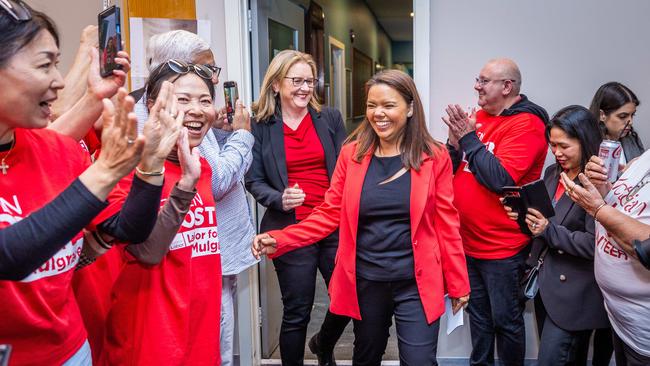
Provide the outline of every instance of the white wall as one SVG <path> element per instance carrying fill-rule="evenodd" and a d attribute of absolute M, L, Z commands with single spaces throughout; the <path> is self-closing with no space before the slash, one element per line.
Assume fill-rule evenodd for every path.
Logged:
<path fill-rule="evenodd" d="M 59 68 L 64 76 L 66 74 L 74 59 L 79 43 L 81 32 L 86 25 L 97 25 L 97 14 L 102 11 L 102 0 L 86 0 L 82 1 L 76 0 L 27 0 L 27 3 L 34 9 L 45 13 L 53 19 L 57 26 L 60 36 L 60 48 L 61 54 Z M 113 1 L 112 3 L 121 3 Z"/>
<path fill-rule="evenodd" d="M 488 1 L 474 0 L 414 0 L 415 18 L 415 79 L 424 101 L 428 101 L 429 128 L 436 139 L 446 140 L 447 130 L 440 119 L 447 104 L 452 103 L 468 106 L 476 104 L 476 95 L 473 89 L 474 79 L 485 62 L 493 57 L 510 57 L 519 64 L 523 77 L 522 91 L 552 114 L 564 106 L 571 104 L 588 105 L 597 88 L 605 82 L 615 80 L 628 85 L 642 101 L 635 120 L 635 125 L 646 145 L 650 145 L 650 49 L 650 24 L 647 20 L 650 9 L 650 2 L 642 0 L 575 0 L 571 1 L 557 0 L 533 1 L 509 0 Z M 467 327 L 448 337 L 441 336 L 438 357 L 465 357 L 470 353 L 469 332 Z M 538 349 L 530 306 L 526 314 L 527 336 L 527 358 L 535 358 Z"/>
<path fill-rule="evenodd" d="M 628 85 L 642 101 L 635 124 L 646 144 L 650 144 L 650 42 L 650 2 L 643 0 L 575 0 L 571 1 L 557 0 L 533 1 L 507 0 L 490 1 L 470 0 L 445 1 L 435 0 L 430 5 L 430 43 L 431 65 L 430 122 L 432 131 L 439 137 L 446 136 L 440 120 L 445 104 L 475 105 L 476 98 L 472 88 L 475 77 L 487 59 L 504 56 L 514 59 L 520 66 L 523 76 L 523 90 L 532 100 L 546 108 L 551 115 L 564 106 L 571 104 L 588 105 L 597 88 L 607 81 L 616 80 Z"/>

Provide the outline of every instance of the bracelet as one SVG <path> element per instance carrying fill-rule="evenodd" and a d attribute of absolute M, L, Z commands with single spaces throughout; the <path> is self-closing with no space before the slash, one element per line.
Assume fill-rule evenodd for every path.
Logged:
<path fill-rule="evenodd" d="M 595 209 L 594 214 L 593 216 L 595 221 L 599 221 L 597 219 L 597 215 L 598 213 L 603 207 L 607 205 L 606 202 L 604 202 L 601 204 Z"/>
<path fill-rule="evenodd" d="M 91 233 L 96 242 L 103 248 L 107 250 L 111 249 L 112 245 L 112 243 L 109 243 L 104 240 L 101 235 L 98 231 L 91 231 Z"/>
<path fill-rule="evenodd" d="M 135 169 L 137 173 L 143 176 L 149 177 L 152 176 L 161 176 L 163 175 L 165 171 L 165 169 L 164 165 L 160 171 L 152 171 L 150 172 L 144 171 L 140 169 L 136 166 Z"/>

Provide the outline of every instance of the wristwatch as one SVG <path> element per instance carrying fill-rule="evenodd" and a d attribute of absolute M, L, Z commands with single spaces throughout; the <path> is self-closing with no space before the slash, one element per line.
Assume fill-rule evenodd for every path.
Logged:
<path fill-rule="evenodd" d="M 633 246 L 638 258 L 640 262 L 645 268 L 650 270 L 650 238 L 643 241 L 635 240 L 633 242 Z"/>

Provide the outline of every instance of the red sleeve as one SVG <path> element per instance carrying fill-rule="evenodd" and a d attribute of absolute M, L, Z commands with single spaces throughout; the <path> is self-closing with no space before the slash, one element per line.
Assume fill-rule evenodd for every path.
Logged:
<path fill-rule="evenodd" d="M 435 212 L 434 225 L 439 245 L 445 286 L 450 297 L 457 298 L 470 294 L 470 288 L 465 256 L 459 230 L 460 224 L 458 212 L 453 204 L 454 194 L 452 181 L 453 177 L 451 159 L 446 149 L 439 149 L 437 153 L 437 161 L 435 165 Z"/>
<path fill-rule="evenodd" d="M 526 176 L 530 169 L 536 166 L 536 162 L 540 159 L 540 156 L 545 156 L 548 148 L 545 136 L 545 130 L 544 123 L 535 115 L 528 113 L 522 113 L 519 118 L 512 119 L 504 128 L 508 128 L 508 132 L 495 149 L 494 154 L 499 160 L 504 168 L 509 174 L 514 181 L 516 185 L 519 185 L 522 178 Z"/>
<path fill-rule="evenodd" d="M 324 202 L 313 210 L 311 214 L 299 223 L 288 226 L 282 230 L 274 230 L 267 233 L 277 240 L 277 251 L 268 257 L 273 258 L 293 250 L 310 245 L 326 237 L 339 227 L 341 206 L 347 168 L 348 163 L 352 156 L 355 144 L 351 144 L 343 147 L 335 168 L 329 188 L 325 194 Z"/>

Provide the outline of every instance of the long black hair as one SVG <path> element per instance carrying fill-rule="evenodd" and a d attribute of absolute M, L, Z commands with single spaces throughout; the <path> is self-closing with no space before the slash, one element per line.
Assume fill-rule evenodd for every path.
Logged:
<path fill-rule="evenodd" d="M 23 3 L 25 7 L 31 14 L 31 19 L 27 20 L 17 20 L 0 7 L 0 68 L 4 68 L 12 57 L 36 38 L 40 31 L 47 30 L 53 37 L 58 48 L 59 44 L 59 35 L 53 20 L 43 13 L 30 8 L 27 4 Z"/>
<path fill-rule="evenodd" d="M 594 115 L 596 119 L 596 124 L 600 130 L 601 136 L 605 137 L 608 132 L 604 123 L 605 122 L 600 121 L 600 110 L 607 116 L 629 102 L 638 107 L 640 105 L 640 101 L 631 89 L 619 82 L 609 82 L 604 84 L 598 89 L 593 98 L 590 106 L 590 110 Z M 630 132 L 631 135 L 636 136 L 636 132 L 632 129 Z"/>
<path fill-rule="evenodd" d="M 547 140 L 550 140 L 550 132 L 552 128 L 557 127 L 566 133 L 569 137 L 577 139 L 579 141 L 581 153 L 580 170 L 583 171 L 587 163 L 592 155 L 597 155 L 602 138 L 596 123 L 596 118 L 593 113 L 585 107 L 577 105 L 570 105 L 559 110 L 552 118 L 546 129 L 546 134 Z"/>

